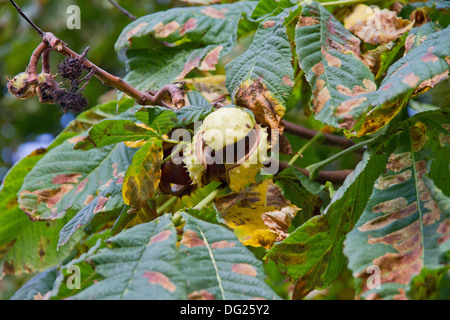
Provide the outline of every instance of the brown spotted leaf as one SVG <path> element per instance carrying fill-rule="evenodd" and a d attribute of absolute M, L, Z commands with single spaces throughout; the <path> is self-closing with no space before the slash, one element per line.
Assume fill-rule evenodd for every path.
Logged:
<path fill-rule="evenodd" d="M 188 280 L 188 299 L 227 300 L 267 299 L 272 300 L 279 298 L 265 282 L 265 276 L 262 264 L 236 237 L 234 233 L 223 226 L 204 221 L 182 212 L 182 215 L 187 222 L 184 226 L 179 248 L 181 255 L 181 262 L 183 270 Z"/>
<path fill-rule="evenodd" d="M 87 151 L 73 150 L 74 145 L 80 139 L 70 139 L 48 152 L 26 177 L 19 193 L 19 205 L 32 219 L 43 220 L 51 220 L 63 217 L 68 210 L 79 211 L 95 197 L 98 189 L 112 178 L 117 177 L 120 172 L 126 171 L 136 150 L 127 147 L 121 143 Z"/>
<path fill-rule="evenodd" d="M 364 93 L 376 90 L 376 85 L 374 81 L 374 76 L 368 67 L 363 62 L 360 50 L 360 40 L 353 35 L 319 3 L 313 1 L 310 5 L 305 5 L 295 30 L 296 49 L 299 59 L 299 64 L 312 88 L 312 97 L 311 106 L 316 118 L 326 124 L 337 127 L 343 122 L 350 126 L 355 122 L 351 117 L 336 108 L 350 99 L 355 98 L 354 106 L 359 103 L 358 96 Z"/>
<path fill-rule="evenodd" d="M 287 232 L 295 216 L 300 209 L 284 198 L 279 187 L 273 183 L 269 178 L 259 184 L 238 193 L 233 193 L 216 198 L 215 204 L 226 224 L 233 229 L 241 242 L 245 245 L 257 247 L 261 246 L 269 249 L 276 241 L 280 241 L 284 239 L 288 236 Z"/>
<path fill-rule="evenodd" d="M 291 46 L 284 22 L 291 12 L 287 9 L 277 16 L 264 19 L 261 23 L 249 48 L 241 55 L 226 65 L 226 85 L 236 105 L 250 109 L 254 114 L 257 122 L 273 129 L 279 129 L 282 133 L 283 127 L 281 120 L 286 111 L 286 104 L 290 97 L 294 83 L 294 71 L 292 65 L 292 55 Z"/>
<path fill-rule="evenodd" d="M 96 271 L 103 279 L 86 288 L 76 295 L 72 299 L 145 300 L 182 300 L 259 299 L 277 299 L 278 297 L 266 283 L 262 262 L 256 259 L 253 253 L 239 243 L 233 232 L 220 225 L 206 222 L 185 213 L 181 213 L 186 222 L 178 231 L 171 221 L 172 214 L 165 214 L 150 222 L 140 224 L 124 231 L 108 240 L 110 246 L 89 257 Z"/>
<path fill-rule="evenodd" d="M 383 150 L 384 146 L 379 142 L 384 141 L 387 145 L 387 140 L 383 137 L 364 153 L 363 158 L 353 171 L 346 179 L 341 187 L 337 189 L 331 201 L 322 214 L 314 216 L 297 228 L 284 240 L 274 244 L 267 254 L 266 258 L 275 261 L 280 271 L 289 275 L 296 284 L 293 295 L 293 299 L 302 299 L 313 290 L 324 288 L 331 284 L 341 272 L 346 262 L 343 252 L 343 243 L 348 232 L 352 230 L 371 194 L 374 181 L 385 169 L 387 156 Z"/>
<path fill-rule="evenodd" d="M 156 90 L 169 83 L 184 79 L 192 70 L 209 71 L 214 71 L 220 58 L 232 50 L 236 42 L 238 24 L 242 14 L 250 14 L 255 5 L 247 0 L 239 3 L 194 7 L 173 8 L 169 10 L 158 12 L 141 17 L 124 28 L 115 45 L 116 51 L 126 51 L 126 63 L 128 73 L 124 80 L 140 90 Z"/>
<path fill-rule="evenodd" d="M 349 130 L 354 130 L 358 136 L 374 133 L 388 123 L 406 104 L 412 95 L 424 92 L 449 77 L 450 49 L 450 26 L 443 30 L 429 34 L 422 44 L 411 50 L 403 57 L 389 67 L 387 74 L 376 91 L 363 94 L 348 100 L 338 105 L 335 112 L 341 119 L 340 126 Z"/>
<path fill-rule="evenodd" d="M 0 272 L 19 274 L 23 272 L 34 272 L 44 270 L 64 260 L 70 253 L 73 247 L 80 237 L 75 235 L 66 246 L 57 252 L 57 247 L 60 229 L 70 220 L 72 215 L 53 221 L 31 221 L 28 217 L 18 206 L 18 194 L 27 174 L 29 174 L 39 161 L 54 148 L 67 140 L 73 144 L 80 139 L 79 134 L 88 129 L 94 122 L 111 117 L 121 117 L 125 118 L 133 114 L 125 112 L 135 104 L 133 100 L 127 99 L 121 102 L 113 101 L 92 108 L 82 113 L 64 129 L 62 133 L 57 137 L 47 149 L 37 149 L 28 156 L 16 163 L 6 176 L 0 191 Z"/>
<path fill-rule="evenodd" d="M 420 273 L 423 268 L 438 268 L 443 256 L 448 248 L 450 215 L 448 200 L 449 186 L 448 178 L 449 174 L 450 136 L 444 113 L 434 112 L 420 114 L 408 121 L 404 131 L 399 137 L 396 149 L 389 157 L 385 173 L 381 174 L 375 182 L 372 195 L 354 230 L 347 236 L 344 251 L 349 260 L 349 266 L 355 277 L 359 279 L 358 293 L 365 299 L 406 299 L 405 291 L 411 280 Z M 372 286 L 375 276 L 379 276 L 380 289 Z M 373 277 L 373 270 L 379 270 Z"/>
<path fill-rule="evenodd" d="M 99 189 L 99 193 L 96 197 L 92 197 L 92 200 L 71 219 L 61 230 L 59 235 L 60 237 L 58 244 L 58 249 L 69 241 L 69 240 L 78 229 L 87 226 L 98 213 L 113 212 L 119 213 L 124 207 L 124 203 L 121 195 L 123 180 L 123 172 L 118 177 L 110 180 Z"/>
<path fill-rule="evenodd" d="M 185 278 L 178 262 L 178 251 L 176 245 L 176 231 L 171 221 L 170 215 L 165 215 L 152 222 L 141 224 L 122 232 L 108 241 L 112 247 L 103 249 L 90 258 L 95 266 L 96 272 L 104 278 L 77 294 L 73 299 L 91 299 L 96 300 L 100 299 L 115 300 L 142 300 L 147 299 L 151 300 L 186 299 L 186 283 Z"/>

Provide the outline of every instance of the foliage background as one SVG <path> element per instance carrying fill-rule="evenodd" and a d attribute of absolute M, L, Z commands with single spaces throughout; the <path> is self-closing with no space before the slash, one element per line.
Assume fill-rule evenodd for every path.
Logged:
<path fill-rule="evenodd" d="M 63 114 L 53 105 L 40 104 L 38 99 L 19 100 L 8 93 L 6 75 L 10 78 L 23 71 L 27 64 L 31 53 L 40 41 L 40 37 L 17 13 L 8 0 L 0 0 L 0 75 L 0 144 L 0 184 L 9 168 L 19 159 L 39 147 L 45 147 L 74 117 L 70 114 Z M 124 66 L 114 51 L 114 43 L 124 27 L 130 23 L 130 19 L 115 8 L 106 0 L 83 1 L 79 0 L 26 0 L 17 2 L 22 9 L 42 30 L 49 31 L 69 42 L 72 49 L 77 52 L 82 52 L 87 46 L 91 48 L 87 56 L 91 61 L 114 75 L 123 76 L 125 72 Z M 157 11 L 183 5 L 181 1 L 159 0 L 123 0 L 119 3 L 137 17 Z M 98 79 L 94 78 L 84 92 L 89 102 L 89 106 L 94 106 L 115 97 L 115 91 L 101 84 Z M 6 276 L 0 283 L 0 299 L 6 299 L 33 274 L 20 277 Z M 69 15 L 66 11 L 70 5 L 78 5 L 81 10 L 81 29 L 67 29 L 66 22 Z M 59 55 L 52 55 L 51 60 L 52 70 L 56 70 L 63 57 Z"/>

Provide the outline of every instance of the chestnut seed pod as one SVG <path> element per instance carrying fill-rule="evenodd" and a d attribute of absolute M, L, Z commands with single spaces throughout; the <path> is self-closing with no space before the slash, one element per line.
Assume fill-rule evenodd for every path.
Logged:
<path fill-rule="evenodd" d="M 238 192 L 247 184 L 255 181 L 256 174 L 261 170 L 263 164 L 267 159 L 266 154 L 269 147 L 267 140 L 267 129 L 259 126 L 251 114 L 239 108 L 229 107 L 223 107 L 207 116 L 194 137 L 192 143 L 186 146 L 184 162 L 194 184 L 201 186 L 213 180 L 226 182 L 233 191 Z"/>
<path fill-rule="evenodd" d="M 34 84 L 29 83 L 28 79 L 29 75 L 28 72 L 22 72 L 15 76 L 10 80 L 8 79 L 7 87 L 9 92 L 19 99 L 26 99 L 34 96 L 37 94 L 36 87 Z"/>

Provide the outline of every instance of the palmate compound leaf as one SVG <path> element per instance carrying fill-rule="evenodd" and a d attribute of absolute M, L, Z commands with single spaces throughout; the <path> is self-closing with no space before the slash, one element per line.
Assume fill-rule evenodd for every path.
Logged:
<path fill-rule="evenodd" d="M 82 136 L 77 136 L 66 141 L 49 152 L 39 161 L 25 179 L 19 194 L 19 207 L 27 213 L 30 218 L 37 220 L 51 220 L 63 217 L 67 211 L 79 211 L 93 200 L 99 188 L 109 180 L 127 169 L 136 150 L 127 147 L 121 143 L 87 151 L 73 150 L 75 143 L 79 141 Z"/>
<path fill-rule="evenodd" d="M 168 83 L 184 79 L 188 73 L 195 69 L 206 71 L 214 70 L 219 58 L 230 52 L 234 47 L 237 36 L 238 24 L 242 14 L 250 14 L 257 3 L 249 1 L 242 1 L 237 3 L 195 7 L 173 8 L 167 11 L 154 13 L 140 18 L 128 25 L 122 32 L 115 45 L 116 51 L 126 50 L 126 64 L 128 73 L 124 80 L 140 90 L 156 90 Z"/>
<path fill-rule="evenodd" d="M 171 220 L 171 214 L 166 214 L 151 222 L 141 224 L 124 231 L 109 240 L 110 247 L 101 250 L 90 258 L 96 267 L 96 271 L 105 278 L 76 294 L 72 299 L 173 299 L 177 300 L 196 299 L 245 299 L 256 298 L 277 299 L 276 294 L 265 284 L 262 265 L 247 248 L 240 244 L 232 232 L 219 225 L 203 221 L 181 212 L 186 221 L 180 243 L 177 245 L 177 232 Z"/>
<path fill-rule="evenodd" d="M 349 260 L 349 266 L 357 280 L 358 293 L 365 299 L 407 299 L 406 290 L 412 278 L 420 273 L 423 268 L 433 269 L 440 268 L 442 263 L 449 263 L 443 260 L 450 248 L 448 225 L 450 221 L 450 212 L 448 204 L 449 183 L 450 143 L 448 112 L 433 111 L 419 114 L 408 121 L 393 153 L 390 154 L 386 169 L 376 180 L 373 193 L 354 229 L 349 233 L 345 242 L 345 253 Z M 427 177 L 436 177 L 435 181 Z M 379 288 L 374 287 L 378 282 Z"/>
<path fill-rule="evenodd" d="M 283 241 L 275 244 L 268 252 L 266 258 L 276 262 L 280 271 L 284 272 L 296 281 L 293 299 L 301 299 L 314 289 L 325 288 L 338 276 L 346 262 L 343 253 L 343 244 L 346 234 L 350 232 L 363 210 L 366 203 L 370 196 L 375 180 L 385 169 L 387 158 L 386 152 L 392 148 L 388 140 L 384 138 L 377 141 L 364 153 L 363 158 L 353 171 L 346 179 L 343 184 L 335 193 L 330 203 L 322 214 L 312 218 L 296 229 Z"/>
<path fill-rule="evenodd" d="M 251 45 L 244 53 L 226 65 L 226 85 L 236 105 L 250 109 L 254 114 L 257 122 L 275 129 L 282 129 L 281 119 L 286 111 L 286 104 L 290 97 L 294 83 L 294 71 L 292 65 L 292 52 L 284 21 L 291 11 L 287 9 L 277 16 L 264 19 L 260 24 Z"/>
<path fill-rule="evenodd" d="M 315 117 L 324 123 L 337 127 L 343 128 L 360 136 L 376 132 L 390 121 L 406 104 L 410 96 L 424 91 L 438 83 L 448 78 L 450 47 L 450 26 L 441 31 L 430 34 L 421 45 L 411 50 L 389 68 L 386 76 L 377 90 L 374 78 L 360 52 L 360 41 L 348 31 L 324 8 L 316 2 L 305 6 L 296 29 L 296 43 L 300 66 L 305 72 L 306 79 L 310 82 L 313 92 L 312 109 L 316 113 Z"/>
<path fill-rule="evenodd" d="M 236 237 L 233 232 L 222 226 L 201 220 L 185 213 L 181 213 L 186 221 L 180 243 L 180 261 L 188 281 L 187 292 L 187 298 L 193 299 L 237 300 L 256 299 L 265 299 L 274 300 L 279 298 L 265 282 L 265 276 L 262 264 Z"/>

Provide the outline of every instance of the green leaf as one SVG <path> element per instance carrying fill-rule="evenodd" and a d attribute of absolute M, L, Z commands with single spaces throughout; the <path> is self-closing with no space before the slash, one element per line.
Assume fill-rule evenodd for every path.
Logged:
<path fill-rule="evenodd" d="M 14 294 L 9 300 L 32 300 L 36 297 L 38 299 L 44 297 L 46 293 L 51 291 L 52 289 L 59 271 L 55 266 L 35 276 L 19 289 Z"/>
<path fill-rule="evenodd" d="M 262 265 L 246 247 L 241 244 L 232 231 L 222 226 L 197 219 L 185 213 L 181 213 L 186 221 L 180 243 L 181 264 L 185 275 L 188 280 L 187 297 L 192 300 L 202 298 L 220 300 L 239 300 L 261 298 L 273 300 L 279 298 L 264 281 L 265 277 Z"/>
<path fill-rule="evenodd" d="M 118 177 L 110 180 L 100 188 L 99 193 L 92 201 L 78 212 L 61 230 L 59 236 L 58 248 L 59 248 L 68 242 L 71 237 L 78 229 L 87 225 L 92 221 L 96 214 L 108 212 L 119 212 L 123 209 L 124 205 L 122 198 L 122 192 L 123 176 Z"/>
<path fill-rule="evenodd" d="M 127 59 L 126 63 L 128 73 L 124 80 L 140 90 L 156 90 L 168 83 L 183 79 L 192 70 L 210 71 L 215 69 L 218 59 L 230 52 L 234 46 L 236 41 L 238 24 L 242 14 L 249 14 L 256 4 L 248 1 L 236 2 L 238 3 L 207 6 L 203 7 L 175 8 L 162 12 L 157 12 L 140 18 L 128 25 L 122 32 L 115 45 L 116 51 L 131 48 L 126 53 Z M 171 48 L 162 44 L 161 41 L 171 44 Z"/>
<path fill-rule="evenodd" d="M 285 18 L 289 16 L 290 10 L 286 10 L 275 17 L 268 17 L 261 22 L 250 46 L 243 54 L 236 58 L 226 65 L 226 85 L 232 97 L 239 106 L 248 108 L 254 112 L 262 108 L 270 108 L 275 117 L 280 118 L 283 116 L 286 110 L 286 104 L 290 97 L 294 83 L 294 71 L 292 65 L 292 54 L 291 47 L 284 22 Z"/>
<path fill-rule="evenodd" d="M 421 273 L 412 278 L 411 282 L 408 287 L 407 294 L 408 298 L 415 300 L 450 300 L 450 270 L 449 266 L 447 266 L 437 269 L 432 269 L 422 268 Z"/>
<path fill-rule="evenodd" d="M 299 60 L 299 66 L 305 73 L 305 77 L 311 86 L 313 94 L 311 108 L 315 114 L 315 118 L 326 124 L 336 127 L 343 126 L 342 121 L 353 121 L 353 119 L 342 112 L 338 107 L 354 96 L 375 90 L 374 76 L 369 69 L 363 62 L 360 50 L 360 40 L 354 36 L 334 17 L 325 8 L 315 1 L 310 4 L 305 5 L 295 31 L 296 50 Z"/>
<path fill-rule="evenodd" d="M 138 120 L 145 124 L 153 130 L 160 135 L 166 134 L 170 132 L 172 128 L 176 125 L 176 120 L 177 118 L 175 112 L 162 107 L 156 106 L 150 106 L 148 107 L 144 106 L 137 111 L 135 115 Z"/>
<path fill-rule="evenodd" d="M 65 218 L 61 220 L 44 222 L 32 222 L 28 217 L 18 206 L 17 195 L 24 180 L 26 175 L 30 172 L 39 160 L 42 159 L 47 152 L 67 139 L 72 137 L 76 134 L 70 131 L 61 133 L 47 149 L 39 149 L 35 151 L 15 164 L 13 168 L 7 174 L 3 182 L 0 193 L 0 266 L 2 267 L 0 273 L 10 273 L 19 274 L 25 272 L 29 273 L 46 269 L 54 265 L 63 259 L 68 255 L 74 244 L 79 239 L 75 239 L 65 249 L 58 252 L 56 250 L 59 231 L 69 219 Z"/>
<path fill-rule="evenodd" d="M 343 184 L 335 193 L 330 203 L 322 215 L 313 217 L 294 231 L 283 241 L 274 245 L 266 257 L 275 261 L 281 271 L 286 273 L 297 282 L 293 298 L 301 299 L 314 289 L 325 288 L 339 275 L 345 263 L 345 258 L 343 254 L 343 243 L 346 235 L 353 227 L 362 212 L 367 201 L 372 191 L 372 187 L 376 178 L 385 170 L 387 155 L 383 152 L 385 147 L 382 142 L 382 138 L 364 153 L 363 158 L 352 173 L 347 177 Z"/>
<path fill-rule="evenodd" d="M 130 120 L 113 120 L 107 119 L 93 125 L 89 131 L 89 135 L 75 145 L 73 149 L 89 150 L 96 148 L 100 148 L 112 144 L 116 144 L 120 142 L 133 141 L 146 140 L 153 136 L 157 136 L 156 132 L 147 129 Z"/>
<path fill-rule="evenodd" d="M 151 139 L 146 142 L 135 154 L 131 163 L 126 172 L 123 183 L 122 192 L 123 199 L 126 205 L 131 205 L 134 212 L 135 211 L 145 206 L 146 206 L 148 200 L 152 198 L 159 184 L 161 176 L 161 170 L 160 166 L 163 156 L 162 141 L 155 139 Z"/>
<path fill-rule="evenodd" d="M 90 258 L 96 267 L 96 272 L 105 278 L 72 297 L 74 299 L 89 299 L 98 300 L 102 299 L 113 300 L 141 300 L 145 299 L 154 300 L 161 300 L 174 299 L 181 300 L 186 297 L 186 287 L 185 276 L 178 261 L 179 255 L 176 245 L 176 232 L 169 215 L 165 215 L 149 223 L 140 224 L 130 229 L 124 231 L 109 240 L 110 247 L 101 250 Z"/>
<path fill-rule="evenodd" d="M 64 216 L 68 210 L 78 212 L 95 197 L 98 189 L 105 183 L 127 169 L 131 162 L 135 149 L 128 148 L 122 143 L 88 151 L 73 150 L 74 145 L 82 136 L 78 136 L 64 142 L 50 151 L 41 159 L 27 176 L 19 192 L 19 207 L 27 213 L 31 219 L 48 220 L 58 219 Z"/>
<path fill-rule="evenodd" d="M 213 111 L 213 107 L 209 103 L 201 94 L 195 91 L 192 91 L 187 93 L 188 98 L 190 105 L 182 107 L 181 109 L 175 111 L 178 119 L 178 125 L 185 125 L 190 124 L 196 121 L 203 120 L 207 115 Z"/>
<path fill-rule="evenodd" d="M 405 42 L 405 55 L 411 50 L 416 48 L 423 43 L 427 36 L 438 31 L 442 30 L 442 26 L 439 25 L 433 22 L 429 22 L 419 27 L 413 28 L 412 28 L 410 32 L 409 32 Z"/>
<path fill-rule="evenodd" d="M 385 171 L 377 178 L 372 195 L 354 229 L 346 238 L 345 253 L 349 260 L 349 266 L 358 281 L 360 293 L 365 298 L 405 299 L 405 290 L 411 279 L 425 267 L 430 268 L 439 267 L 442 255 L 447 251 L 449 246 L 447 226 L 450 220 L 449 199 L 436 187 L 431 179 L 427 179 L 425 175 L 445 177 L 449 177 L 449 162 L 436 168 L 435 162 L 440 162 L 439 157 L 448 160 L 449 140 L 445 119 L 439 111 L 426 114 L 427 121 L 420 121 L 426 117 L 422 114 L 410 119 L 401 134 L 395 150 L 390 156 Z M 370 275 L 366 270 L 372 265 L 379 266 L 381 289 L 373 289 L 365 283 Z M 433 119 L 445 126 L 430 125 L 429 119 Z"/>
<path fill-rule="evenodd" d="M 259 0 L 251 15 L 252 18 L 258 18 L 262 16 L 268 15 L 272 15 L 279 10 L 284 10 L 282 9 L 293 7 L 296 3 L 295 1 L 289 0 Z"/>

